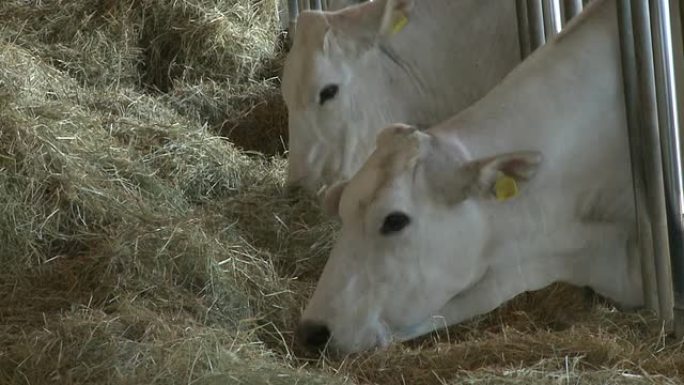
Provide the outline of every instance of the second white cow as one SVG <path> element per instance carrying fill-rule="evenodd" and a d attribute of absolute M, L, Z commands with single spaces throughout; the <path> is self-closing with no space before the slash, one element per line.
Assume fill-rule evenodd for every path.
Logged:
<path fill-rule="evenodd" d="M 303 12 L 299 17 L 293 46 L 287 57 L 282 78 L 282 92 L 289 114 L 288 184 L 303 186 L 310 192 L 352 176 L 373 150 L 377 133 L 385 125 L 398 121 L 429 126 L 445 119 L 471 104 L 483 95 L 520 62 L 514 0 L 376 0 L 334 12 Z"/>
<path fill-rule="evenodd" d="M 598 0 L 563 33 L 526 60 L 483 99 L 450 120 L 423 133 L 407 125 L 393 125 L 378 135 L 378 147 L 354 178 L 329 190 L 326 205 L 341 216 L 342 228 L 315 291 L 302 316 L 299 335 L 307 346 L 319 348 L 326 345 L 345 354 L 415 337 L 443 326 L 454 324 L 489 311 L 522 292 L 539 289 L 559 280 L 589 288 L 626 306 L 639 306 L 643 302 L 639 259 L 635 251 L 635 217 L 615 6 L 615 0 Z"/>

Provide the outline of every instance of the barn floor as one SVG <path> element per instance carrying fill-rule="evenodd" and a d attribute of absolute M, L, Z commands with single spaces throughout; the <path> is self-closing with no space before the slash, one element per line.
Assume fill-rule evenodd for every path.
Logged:
<path fill-rule="evenodd" d="M 583 290 L 560 285 L 523 295 L 491 314 L 385 352 L 352 356 L 340 361 L 299 359 L 292 343 L 292 328 L 325 260 L 335 228 L 307 197 L 283 191 L 286 112 L 279 99 L 277 77 L 282 62 L 273 0 L 122 0 L 118 1 L 6 0 L 0 2 L 0 317 L 0 384 L 569 384 L 680 384 L 684 367 L 684 347 L 663 333 L 661 326 L 649 313 L 624 313 Z"/>

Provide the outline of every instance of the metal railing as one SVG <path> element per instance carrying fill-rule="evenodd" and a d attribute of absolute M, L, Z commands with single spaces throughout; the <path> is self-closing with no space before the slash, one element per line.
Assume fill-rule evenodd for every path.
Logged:
<path fill-rule="evenodd" d="M 684 223 L 682 219 L 683 198 L 680 126 L 682 122 L 684 67 L 680 5 L 678 0 L 618 0 L 618 9 L 623 69 L 625 88 L 637 215 L 645 299 L 648 307 L 657 312 L 670 331 L 673 327 L 680 338 L 684 333 Z"/>
<path fill-rule="evenodd" d="M 682 174 L 682 139 L 681 128 L 684 123 L 684 50 L 682 30 L 682 10 L 679 0 L 617 0 L 617 4 L 628 129 L 634 185 L 638 238 L 636 248 L 640 254 L 644 293 L 646 307 L 658 314 L 668 330 L 674 330 L 679 337 L 684 336 L 684 182 Z M 565 24 L 580 12 L 589 0 L 516 0 L 521 54 L 525 58 L 560 31 Z"/>
<path fill-rule="evenodd" d="M 568 22 L 582 11 L 584 4 L 582 0 L 516 0 L 516 4 L 518 20 L 518 27 L 521 54 L 523 58 L 527 57 L 530 53 L 537 49 L 562 30 Z"/>

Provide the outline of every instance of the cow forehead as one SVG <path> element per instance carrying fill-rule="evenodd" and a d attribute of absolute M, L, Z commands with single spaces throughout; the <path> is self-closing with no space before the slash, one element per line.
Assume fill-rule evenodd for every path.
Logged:
<path fill-rule="evenodd" d="M 301 47 L 309 47 L 313 49 L 322 49 L 324 40 L 325 34 L 329 28 L 329 24 L 327 19 L 325 13 L 318 11 L 304 11 L 299 16 L 297 22 L 297 30 L 295 36 L 294 45 Z"/>
<path fill-rule="evenodd" d="M 363 166 L 350 181 L 341 198 L 341 212 L 356 216 L 363 216 L 366 210 L 389 192 L 397 179 L 412 172 L 420 153 L 421 142 L 413 133 L 393 133 L 391 138 L 385 138 L 371 155 Z"/>
<path fill-rule="evenodd" d="M 325 39 L 329 26 L 324 14 L 320 12 L 306 11 L 299 16 L 294 42 L 290 52 L 287 57 L 283 74 L 283 89 L 285 99 L 295 107 L 302 107 L 306 105 L 311 87 L 312 78 L 319 72 L 316 67 L 319 66 L 324 52 L 323 48 Z"/>

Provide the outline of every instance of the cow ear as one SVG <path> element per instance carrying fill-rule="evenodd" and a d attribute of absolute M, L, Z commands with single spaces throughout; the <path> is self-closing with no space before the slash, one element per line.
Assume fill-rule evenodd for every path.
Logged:
<path fill-rule="evenodd" d="M 380 130 L 376 137 L 376 147 L 383 147 L 387 143 L 398 137 L 408 137 L 418 132 L 418 130 L 416 127 L 403 123 L 394 123 L 385 127 Z"/>
<path fill-rule="evenodd" d="M 326 190 L 324 194 L 323 202 L 323 206 L 324 210 L 329 216 L 334 217 L 339 217 L 339 207 L 341 196 L 348 183 L 347 180 L 343 182 L 339 182 L 333 185 Z"/>
<path fill-rule="evenodd" d="M 328 22 L 331 27 L 331 32 L 338 45 L 349 53 L 358 56 L 375 45 L 379 38 L 389 37 L 398 34 L 409 22 L 414 0 L 376 0 L 361 5 L 347 8 L 327 15 Z"/>
<path fill-rule="evenodd" d="M 379 32 L 380 37 L 390 37 L 396 35 L 408 25 L 410 20 L 411 12 L 414 2 L 413 0 L 387 0 L 383 17 Z"/>
<path fill-rule="evenodd" d="M 534 177 L 542 160 L 542 156 L 540 152 L 532 151 L 525 151 L 498 155 L 493 157 L 479 160 L 472 162 L 468 167 L 473 167 L 477 174 L 475 191 L 480 197 L 493 198 L 499 201 L 504 201 L 513 198 L 519 194 L 521 186 Z"/>

